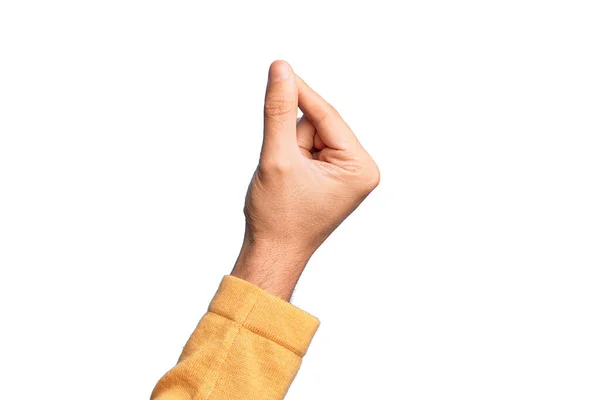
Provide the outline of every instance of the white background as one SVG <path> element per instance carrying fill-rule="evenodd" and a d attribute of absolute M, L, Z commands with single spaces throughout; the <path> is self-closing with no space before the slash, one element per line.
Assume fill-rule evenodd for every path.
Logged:
<path fill-rule="evenodd" d="M 173 365 L 219 283 L 234 263 L 243 236 L 243 196 L 256 163 L 262 135 L 262 103 L 269 62 L 282 58 L 339 110 L 381 167 L 382 184 L 312 258 L 292 302 L 323 320 L 288 399 L 600 399 L 600 14 L 595 1 L 468 1 L 346 2 L 54 1 L 6 1 L 0 2 L 0 371 L 3 399 L 147 399 L 157 379 Z"/>

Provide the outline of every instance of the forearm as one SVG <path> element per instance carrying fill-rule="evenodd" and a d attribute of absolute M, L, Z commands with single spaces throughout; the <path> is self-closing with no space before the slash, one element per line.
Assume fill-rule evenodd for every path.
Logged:
<path fill-rule="evenodd" d="M 268 292 L 284 300 L 289 301 L 296 285 L 312 253 L 308 250 L 302 249 L 298 246 L 284 245 L 280 243 L 263 243 L 249 240 L 247 235 L 237 260 L 233 269 L 231 275 L 247 281 Z"/>

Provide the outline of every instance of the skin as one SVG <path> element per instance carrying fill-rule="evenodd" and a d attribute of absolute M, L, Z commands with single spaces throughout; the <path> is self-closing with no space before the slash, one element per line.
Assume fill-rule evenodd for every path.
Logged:
<path fill-rule="evenodd" d="M 249 185 L 245 203 L 246 229 L 241 251 L 231 274 L 247 281 L 289 302 L 295 286 L 310 257 L 326 239 L 359 205 L 379 183 L 380 176 L 378 167 L 337 111 L 295 74 L 290 65 L 283 61 L 275 61 L 270 67 L 264 107 L 264 135 L 259 164 Z M 298 108 L 303 112 L 303 117 L 297 120 Z"/>

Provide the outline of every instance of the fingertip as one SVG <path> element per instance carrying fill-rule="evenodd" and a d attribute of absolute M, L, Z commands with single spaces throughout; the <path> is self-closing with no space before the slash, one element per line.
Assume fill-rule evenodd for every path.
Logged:
<path fill-rule="evenodd" d="M 281 80 L 285 80 L 291 77 L 293 73 L 291 66 L 285 61 L 281 60 L 275 60 L 271 65 L 269 71 L 269 81 L 272 82 Z"/>
<path fill-rule="evenodd" d="M 294 75 L 295 81 L 298 87 L 298 90 L 305 90 L 305 88 L 307 85 L 301 77 L 299 76 L 294 72 Z"/>

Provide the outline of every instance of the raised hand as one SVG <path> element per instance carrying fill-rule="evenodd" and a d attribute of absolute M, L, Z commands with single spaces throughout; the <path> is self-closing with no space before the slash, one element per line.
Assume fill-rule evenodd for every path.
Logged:
<path fill-rule="evenodd" d="M 313 253 L 335 229 L 366 197 L 379 184 L 379 171 L 375 163 L 335 109 L 324 100 L 293 72 L 292 68 L 284 61 L 276 61 L 270 66 L 265 102 L 264 138 L 259 164 L 249 186 L 245 204 L 246 226 L 244 242 L 232 274 L 248 281 L 288 301 L 301 273 Z M 297 121 L 298 107 L 303 111 L 303 117 Z"/>

